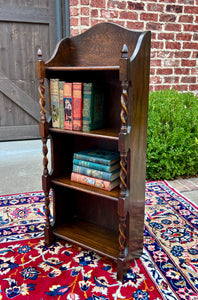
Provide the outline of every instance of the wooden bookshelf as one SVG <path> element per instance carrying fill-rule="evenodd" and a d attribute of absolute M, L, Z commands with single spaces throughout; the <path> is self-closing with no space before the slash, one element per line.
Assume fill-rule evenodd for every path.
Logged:
<path fill-rule="evenodd" d="M 65 223 L 57 228 L 54 229 L 54 235 L 60 238 L 65 239 L 65 238 L 69 241 L 73 243 L 93 251 L 95 251 L 100 255 L 109 257 L 117 261 L 118 256 L 119 248 L 117 236 L 117 232 L 102 227 L 88 222 L 76 219 L 71 222 Z"/>
<path fill-rule="evenodd" d="M 105 128 L 100 129 L 96 130 L 88 131 L 71 131 L 63 129 L 55 128 L 49 128 L 49 132 L 55 132 L 64 134 L 75 135 L 91 137 L 101 139 L 108 139 L 118 141 L 119 139 L 119 133 L 117 130 Z"/>
<path fill-rule="evenodd" d="M 119 66 L 63 66 L 61 67 L 46 67 L 45 70 L 48 71 L 98 71 L 119 70 Z"/>
<path fill-rule="evenodd" d="M 140 32 L 129 30 L 111 23 L 102 23 L 94 26 L 81 35 L 61 40 L 57 46 L 53 55 L 47 62 L 43 61 L 42 54 L 39 49 L 36 64 L 36 71 L 39 82 L 40 105 L 41 109 L 40 132 L 43 144 L 43 171 L 42 182 L 45 195 L 46 217 L 45 232 L 45 242 L 48 247 L 55 238 L 63 239 L 113 259 L 117 262 L 117 278 L 122 281 L 129 265 L 133 259 L 141 255 L 143 247 L 145 192 L 147 125 L 149 82 L 150 50 L 150 32 Z M 72 82 L 90 82 L 103 84 L 107 87 L 106 92 L 106 126 L 101 129 L 90 131 L 78 131 L 53 128 L 51 120 L 46 117 L 45 105 L 46 105 L 44 80 L 49 83 L 51 78 Z M 72 170 L 73 153 L 92 147 L 99 147 L 120 153 L 120 185 L 110 192 L 79 183 L 72 182 L 70 178 Z M 49 197 L 49 192 L 52 187 L 53 193 L 53 209 L 54 221 L 50 224 Z M 51 170 L 49 173 L 47 156 L 48 152 L 47 143 L 49 137 L 51 142 Z M 49 97 L 49 107 L 51 107 L 50 92 Z"/>
<path fill-rule="evenodd" d="M 95 195 L 99 195 L 102 197 L 104 197 L 111 200 L 118 201 L 119 195 L 120 190 L 119 187 L 114 188 L 113 190 L 109 192 L 98 188 L 92 187 L 75 182 L 71 181 L 69 175 L 65 175 L 65 176 L 60 177 L 53 179 L 52 178 L 52 183 L 56 185 L 58 185 L 72 189 L 74 189 L 85 192 L 85 193 Z"/>

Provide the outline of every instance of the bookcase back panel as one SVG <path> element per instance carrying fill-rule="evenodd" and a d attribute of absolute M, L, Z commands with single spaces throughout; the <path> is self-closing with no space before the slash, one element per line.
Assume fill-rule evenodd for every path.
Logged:
<path fill-rule="evenodd" d="M 104 198 L 94 195 L 87 194 L 82 192 L 63 187 L 58 187 L 54 184 L 53 190 L 55 202 L 54 203 L 54 213 L 55 227 L 56 227 L 63 223 L 77 219 L 95 224 L 109 229 L 114 231 L 118 233 L 118 228 L 119 222 L 117 212 L 117 202 L 113 201 L 109 201 L 107 202 Z"/>
<path fill-rule="evenodd" d="M 51 152 L 52 162 L 52 178 L 64 175 L 70 176 L 72 171 L 73 163 L 73 153 L 77 152 L 91 148 L 97 147 L 113 151 L 118 151 L 118 142 L 110 140 L 105 140 L 101 138 L 96 138 L 84 136 L 72 135 L 72 132 L 69 134 L 63 132 L 61 133 L 51 133 L 51 148 L 52 154 Z"/>
<path fill-rule="evenodd" d="M 63 187 L 58 186 L 58 189 L 56 185 L 53 185 L 52 190 L 53 188 L 54 201 L 54 205 L 53 214 L 55 223 L 55 227 L 66 222 L 66 221 L 70 221 L 73 220 L 73 219 L 76 214 L 76 203 L 73 196 L 74 195 L 74 191 L 70 189 L 66 189 Z"/>
<path fill-rule="evenodd" d="M 117 202 L 113 201 L 109 201 L 107 202 L 104 198 L 93 195 L 91 195 L 83 193 L 76 191 L 76 201 L 77 215 L 79 219 L 85 220 L 92 223 L 112 230 L 118 232 L 118 227 L 119 221 L 118 223 L 117 206 Z"/>
<path fill-rule="evenodd" d="M 71 173 L 72 167 L 72 162 L 74 150 L 73 146 L 74 147 L 71 135 L 64 135 L 60 133 L 56 134 L 51 134 L 51 152 L 52 168 L 51 172 L 52 177 L 56 177 L 65 174 Z"/>
<path fill-rule="evenodd" d="M 127 46 L 129 51 L 129 56 L 132 56 L 141 32 L 137 32 L 129 30 L 127 30 L 121 26 L 109 23 L 101 23 L 94 26 L 81 35 L 70 38 L 72 39 L 67 38 L 62 40 L 56 49 L 52 57 L 46 64 L 48 66 L 92 66 L 101 65 L 105 66 L 110 65 L 119 65 L 119 60 L 123 45 L 127 42 Z"/>

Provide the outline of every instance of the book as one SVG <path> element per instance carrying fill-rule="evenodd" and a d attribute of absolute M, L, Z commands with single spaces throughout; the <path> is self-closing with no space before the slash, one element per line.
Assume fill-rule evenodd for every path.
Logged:
<path fill-rule="evenodd" d="M 85 150 L 75 153 L 73 158 L 76 159 L 88 161 L 104 165 L 108 165 L 110 166 L 114 164 L 119 161 L 120 157 L 120 154 L 117 152 L 112 151 L 98 148 L 93 148 Z"/>
<path fill-rule="evenodd" d="M 62 129 L 64 129 L 64 118 L 63 103 L 63 81 L 59 81 L 59 111 L 60 127 Z"/>
<path fill-rule="evenodd" d="M 95 84 L 93 83 L 83 83 L 83 104 L 82 121 L 83 125 L 82 130 L 84 131 L 88 131 L 101 128 L 105 126 L 105 111 L 104 107 L 105 103 L 105 95 L 104 86 Z"/>
<path fill-rule="evenodd" d="M 72 172 L 71 177 L 71 181 L 77 182 L 80 183 L 91 186 L 102 189 L 108 191 L 110 191 L 116 187 L 120 184 L 120 179 L 117 179 L 111 182 L 110 181 L 106 181 L 101 179 L 95 178 L 80 174 Z"/>
<path fill-rule="evenodd" d="M 109 181 L 112 181 L 118 178 L 119 178 L 120 174 L 120 170 L 116 170 L 112 172 L 106 172 L 97 170 L 84 167 L 76 165 L 73 165 L 73 172 L 85 175 L 91 177 L 92 177 Z"/>
<path fill-rule="evenodd" d="M 81 160 L 77 159 L 73 159 L 73 164 L 76 165 L 85 167 L 93 169 L 102 171 L 107 172 L 111 172 L 120 168 L 120 164 L 119 162 L 109 166 L 108 165 L 104 165 L 88 161 Z"/>
<path fill-rule="evenodd" d="M 52 79 L 51 77 L 50 82 L 50 88 L 51 106 L 52 123 L 52 127 L 57 128 L 61 127 L 60 126 L 59 111 L 59 79 Z"/>
<path fill-rule="evenodd" d="M 64 116 L 64 129 L 72 130 L 72 83 L 66 82 L 64 82 L 63 85 L 63 98 Z"/>
<path fill-rule="evenodd" d="M 82 83 L 80 82 L 73 82 L 72 105 L 72 114 L 73 112 L 72 121 L 72 129 L 74 130 L 78 130 L 78 131 L 82 130 Z"/>

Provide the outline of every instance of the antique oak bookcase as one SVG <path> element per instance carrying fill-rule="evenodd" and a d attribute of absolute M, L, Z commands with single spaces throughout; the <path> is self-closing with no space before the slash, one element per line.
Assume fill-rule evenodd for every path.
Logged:
<path fill-rule="evenodd" d="M 43 146 L 43 169 L 42 183 L 45 196 L 46 223 L 44 231 L 46 245 L 50 245 L 55 237 L 63 239 L 91 250 L 117 261 L 117 280 L 122 280 L 132 260 L 142 254 L 143 246 L 145 191 L 148 98 L 149 86 L 150 46 L 150 32 L 136 32 L 111 23 L 102 23 L 94 26 L 82 34 L 71 38 L 62 39 L 57 46 L 51 58 L 47 62 L 43 61 L 41 50 L 38 51 L 38 57 L 36 63 L 36 72 L 39 83 L 40 104 L 41 108 L 40 130 Z M 45 107 L 46 101 L 44 95 L 45 90 L 44 83 L 45 77 L 49 85 L 50 78 L 56 78 L 68 82 L 98 82 L 106 86 L 106 128 L 87 132 L 79 131 L 71 131 L 52 127 L 51 119 L 47 120 Z M 120 152 L 120 186 L 109 192 L 70 181 L 73 153 L 96 146 Z M 49 190 L 53 189 L 53 224 L 50 223 L 49 198 Z M 47 157 L 48 149 L 46 143 L 49 136 L 51 141 L 51 172 L 48 171 L 48 161 Z M 49 108 L 50 106 L 50 91 L 49 93 Z"/>

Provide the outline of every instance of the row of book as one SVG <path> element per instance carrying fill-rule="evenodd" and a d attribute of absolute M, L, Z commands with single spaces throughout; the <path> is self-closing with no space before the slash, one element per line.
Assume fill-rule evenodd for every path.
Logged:
<path fill-rule="evenodd" d="M 104 127 L 105 123 L 105 107 L 104 109 L 105 102 L 104 97 L 105 95 L 104 86 L 97 84 L 92 83 L 72 82 L 65 82 L 60 80 L 56 78 L 57 79 L 50 79 L 50 91 L 51 103 L 52 123 L 52 127 L 56 128 L 60 128 L 69 130 L 86 131 L 97 129 Z"/>
<path fill-rule="evenodd" d="M 105 190 L 110 191 L 116 187 L 120 184 L 120 157 L 119 153 L 107 150 L 96 148 L 92 148 L 94 149 L 89 149 L 75 153 L 73 157 L 73 170 L 71 176 L 71 181 L 72 181 L 99 188 Z"/>

